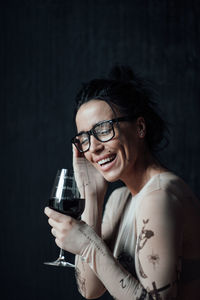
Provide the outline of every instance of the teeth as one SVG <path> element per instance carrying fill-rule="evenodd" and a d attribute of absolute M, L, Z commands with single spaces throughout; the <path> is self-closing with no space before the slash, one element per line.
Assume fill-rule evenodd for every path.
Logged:
<path fill-rule="evenodd" d="M 105 164 L 105 163 L 109 162 L 114 159 L 115 156 L 111 156 L 113 157 L 110 157 L 103 159 L 99 161 L 98 162 L 99 165 Z"/>

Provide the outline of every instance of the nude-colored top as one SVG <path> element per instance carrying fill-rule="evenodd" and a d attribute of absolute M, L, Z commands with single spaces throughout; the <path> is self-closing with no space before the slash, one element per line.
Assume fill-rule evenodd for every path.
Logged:
<path fill-rule="evenodd" d="M 200 278 L 200 251 L 198 257 L 197 253 L 192 253 L 192 240 L 191 242 L 189 252 L 187 250 L 184 240 L 188 240 L 189 236 L 194 235 L 195 224 L 200 216 L 199 202 L 191 191 L 187 184 L 182 179 L 170 172 L 164 172 L 160 174 L 154 175 L 140 191 L 138 194 L 133 197 L 132 196 L 127 188 L 125 186 L 114 191 L 107 203 L 104 215 L 103 226 L 107 227 L 108 223 L 113 234 L 110 243 L 113 250 L 113 254 L 124 267 L 128 271 L 137 278 L 141 278 L 141 273 L 144 280 L 146 275 L 144 268 L 140 264 L 139 256 L 145 246 L 142 245 L 142 239 L 138 240 L 141 242 L 140 248 L 136 249 L 137 245 L 137 240 L 141 232 L 138 231 L 137 221 L 137 217 L 143 209 L 143 203 L 148 196 L 153 201 L 155 194 L 155 201 L 158 201 L 157 196 L 162 191 L 169 196 L 169 202 L 173 198 L 181 214 L 183 229 L 180 233 L 181 237 L 180 256 L 181 260 L 180 265 L 179 275 L 183 284 Z M 159 254 L 153 249 L 148 256 L 148 260 L 155 270 L 160 260 Z M 144 223 L 143 229 L 147 228 L 148 224 L 146 219 L 146 224 Z M 195 243 L 198 243 L 197 239 L 193 239 L 195 248 Z M 148 243 L 148 238 L 143 242 Z M 156 214 L 154 217 L 156 222 L 157 216 Z M 194 222 L 194 228 L 190 225 Z M 200 250 L 200 245 L 196 247 Z"/>
<path fill-rule="evenodd" d="M 111 195 L 106 205 L 102 226 L 102 235 L 104 242 L 90 227 L 86 226 L 83 233 L 83 237 L 87 236 L 90 242 L 83 250 L 81 255 L 84 262 L 88 264 L 103 284 L 103 286 L 99 286 L 98 294 L 102 294 L 107 289 L 110 294 L 116 299 L 120 300 L 141 299 L 161 299 L 163 300 L 174 299 L 186 300 L 191 299 L 199 300 L 200 268 L 199 269 L 200 253 L 200 227 L 198 226 L 200 218 L 200 208 L 198 201 L 182 179 L 170 172 L 163 172 L 152 177 L 140 191 L 138 194 L 133 197 L 126 187 L 116 189 Z M 87 284 L 93 285 L 93 281 Z"/>

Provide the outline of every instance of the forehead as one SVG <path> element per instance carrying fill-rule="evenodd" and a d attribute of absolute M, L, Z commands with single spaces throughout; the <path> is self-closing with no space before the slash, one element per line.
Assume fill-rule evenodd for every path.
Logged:
<path fill-rule="evenodd" d="M 80 131 L 87 131 L 89 130 L 97 123 L 104 120 L 108 120 L 114 118 L 114 114 L 109 104 L 104 101 L 100 100 L 91 100 L 88 102 L 83 104 L 79 109 L 76 116 L 76 122 L 77 130 Z"/>

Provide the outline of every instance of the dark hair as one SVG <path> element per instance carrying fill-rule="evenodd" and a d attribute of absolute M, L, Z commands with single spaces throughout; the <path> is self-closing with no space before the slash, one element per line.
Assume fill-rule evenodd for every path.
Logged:
<path fill-rule="evenodd" d="M 169 143 L 165 133 L 168 131 L 166 123 L 156 111 L 156 104 L 153 100 L 153 92 L 148 82 L 135 75 L 130 67 L 124 66 L 114 66 L 110 72 L 108 78 L 95 79 L 83 84 L 76 97 L 76 103 L 75 114 L 76 114 L 81 105 L 93 99 L 96 99 L 106 101 L 111 107 L 113 111 L 115 111 L 113 104 L 116 106 L 122 115 L 133 116 L 135 119 L 142 116 L 144 118 L 146 125 L 146 140 L 150 151 L 154 152 L 164 148 Z"/>

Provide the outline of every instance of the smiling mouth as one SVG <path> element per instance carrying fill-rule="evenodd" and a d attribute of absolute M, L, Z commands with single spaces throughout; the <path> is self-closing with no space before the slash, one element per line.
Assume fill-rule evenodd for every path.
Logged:
<path fill-rule="evenodd" d="M 117 154 L 113 155 L 104 159 L 103 159 L 99 161 L 98 162 L 99 165 L 102 166 L 107 164 L 111 162 L 115 159 L 116 155 Z"/>

